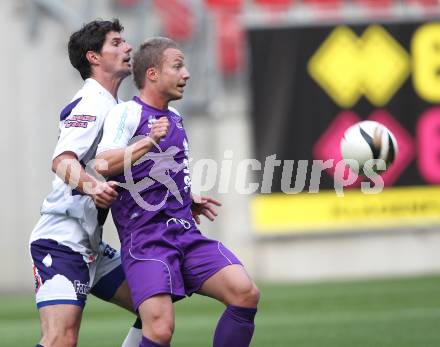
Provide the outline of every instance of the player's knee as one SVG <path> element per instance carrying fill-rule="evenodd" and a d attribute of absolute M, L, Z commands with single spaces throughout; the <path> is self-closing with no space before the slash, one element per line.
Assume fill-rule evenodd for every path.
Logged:
<path fill-rule="evenodd" d="M 166 321 L 157 321 L 152 324 L 152 330 L 156 340 L 161 342 L 161 344 L 169 344 L 171 341 L 174 330 L 174 325 L 172 322 Z"/>
<path fill-rule="evenodd" d="M 168 316 L 169 315 L 159 313 L 155 314 L 150 315 L 150 326 L 149 328 L 153 336 L 153 340 L 160 342 L 162 344 L 169 344 L 171 340 L 174 330 L 174 322 L 173 318 Z"/>
<path fill-rule="evenodd" d="M 60 322 L 52 321 L 54 322 L 49 323 L 43 337 L 44 340 L 48 342 L 43 346 L 56 347 L 75 347 L 78 343 L 78 329 L 73 322 L 69 322 L 64 324 L 60 324 Z"/>
<path fill-rule="evenodd" d="M 260 292 L 257 286 L 253 282 L 249 281 L 249 282 L 236 288 L 236 292 L 234 295 L 237 301 L 236 303 L 231 303 L 238 306 L 247 307 L 257 307 L 260 297 Z"/>
<path fill-rule="evenodd" d="M 76 333 L 76 332 L 71 331 L 67 331 L 65 336 L 64 341 L 65 342 L 64 346 L 72 347 L 76 347 L 78 342 L 78 337 Z"/>
<path fill-rule="evenodd" d="M 153 340 L 160 342 L 162 344 L 169 344 L 171 340 L 174 330 L 174 318 L 172 310 L 167 310 L 160 307 L 152 307 L 148 313 L 148 317 L 145 325 L 143 321 L 143 327 L 153 335 Z"/>
<path fill-rule="evenodd" d="M 246 297 L 246 301 L 250 304 L 248 305 L 256 308 L 258 304 L 260 299 L 260 292 L 257 286 L 252 282 L 251 285 L 251 287 L 244 297 Z"/>
<path fill-rule="evenodd" d="M 78 338 L 77 334 L 76 329 L 56 329 L 58 330 L 53 330 L 43 335 L 42 341 L 44 342 L 43 345 L 49 347 L 77 347 Z"/>

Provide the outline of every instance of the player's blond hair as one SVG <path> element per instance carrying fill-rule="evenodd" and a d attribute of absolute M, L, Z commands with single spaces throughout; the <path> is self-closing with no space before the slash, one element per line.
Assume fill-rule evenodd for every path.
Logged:
<path fill-rule="evenodd" d="M 171 48 L 179 49 L 178 44 L 174 40 L 164 37 L 153 37 L 143 42 L 135 53 L 133 59 L 133 73 L 134 81 L 138 89 L 142 89 L 145 84 L 145 73 L 147 69 L 152 67 L 160 69 L 162 65 L 164 58 L 163 54 L 166 49 Z"/>

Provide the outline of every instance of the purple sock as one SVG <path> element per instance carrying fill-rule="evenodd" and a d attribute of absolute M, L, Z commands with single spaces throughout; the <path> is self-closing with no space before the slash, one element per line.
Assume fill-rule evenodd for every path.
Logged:
<path fill-rule="evenodd" d="M 144 336 L 142 336 L 142 339 L 140 344 L 139 347 L 169 347 L 169 345 L 161 345 L 152 341 Z"/>
<path fill-rule="evenodd" d="M 213 347 L 246 347 L 250 345 L 254 330 L 254 318 L 257 311 L 257 308 L 247 308 L 235 306 L 228 306 L 219 320 L 214 336 Z"/>

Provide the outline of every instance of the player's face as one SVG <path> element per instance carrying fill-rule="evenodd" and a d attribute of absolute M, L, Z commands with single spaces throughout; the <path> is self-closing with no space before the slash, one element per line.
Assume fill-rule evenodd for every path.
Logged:
<path fill-rule="evenodd" d="M 124 77 L 128 76 L 131 72 L 130 55 L 132 48 L 118 32 L 108 32 L 105 41 L 101 51 L 100 56 L 101 67 L 106 73 L 120 77 Z"/>
<path fill-rule="evenodd" d="M 167 48 L 163 54 L 164 58 L 162 62 L 162 66 L 160 70 L 160 76 L 158 86 L 162 94 L 166 95 L 169 100 L 177 100 L 183 97 L 184 90 L 187 80 L 191 77 L 184 63 L 184 54 L 180 50 L 172 48 Z"/>

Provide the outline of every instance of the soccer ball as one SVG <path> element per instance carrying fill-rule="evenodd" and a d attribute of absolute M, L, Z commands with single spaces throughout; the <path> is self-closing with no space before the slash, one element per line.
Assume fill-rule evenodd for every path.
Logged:
<path fill-rule="evenodd" d="M 355 124 L 346 130 L 340 144 L 341 154 L 346 164 L 352 170 L 362 175 L 366 174 L 366 171 L 386 171 L 394 161 L 398 152 L 398 147 L 397 142 L 393 134 L 383 125 L 375 121 L 363 121 Z M 383 162 L 376 164 L 381 159 Z"/>

